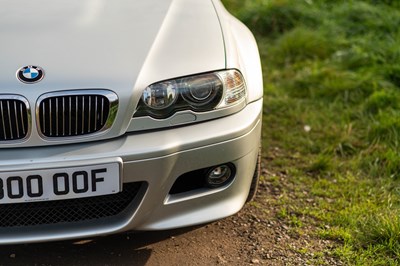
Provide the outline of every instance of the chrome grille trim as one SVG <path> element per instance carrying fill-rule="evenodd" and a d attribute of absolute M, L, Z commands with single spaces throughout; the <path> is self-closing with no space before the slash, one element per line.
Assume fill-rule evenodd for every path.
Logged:
<path fill-rule="evenodd" d="M 108 90 L 98 89 L 86 89 L 84 90 L 76 90 L 47 93 L 40 96 L 37 102 L 36 107 L 37 125 L 39 134 L 42 138 L 50 140 L 56 140 L 68 138 L 75 139 L 77 138 L 91 136 L 103 133 L 111 127 L 115 119 L 118 108 L 118 96 L 113 92 Z M 94 110 L 91 105 L 97 105 L 100 100 L 104 103 L 103 108 Z"/>
<path fill-rule="evenodd" d="M 6 144 L 25 141 L 30 135 L 31 131 L 31 113 L 29 103 L 27 99 L 19 95 L 4 94 L 0 96 L 0 117 L 1 115 L 0 124 L 0 143 Z"/>

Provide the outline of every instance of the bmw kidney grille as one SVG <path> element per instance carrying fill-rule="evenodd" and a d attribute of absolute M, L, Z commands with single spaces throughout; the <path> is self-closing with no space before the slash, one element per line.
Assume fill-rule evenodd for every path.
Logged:
<path fill-rule="evenodd" d="M 108 129 L 112 124 L 116 114 L 118 101 L 117 96 L 113 93 L 109 91 L 101 90 L 92 91 L 91 89 L 86 91 L 73 91 L 52 93 L 46 94 L 40 97 L 37 112 L 38 116 L 40 133 L 45 137 L 49 138 L 58 137 L 69 137 L 86 135 L 96 133 Z"/>
<path fill-rule="evenodd" d="M 29 105 L 26 99 L 20 96 L 14 95 L 0 95 L 0 141 L 8 141 L 21 140 L 27 137 L 30 129 L 30 124 Z"/>
<path fill-rule="evenodd" d="M 88 135 L 105 131 L 110 128 L 114 121 L 118 107 L 118 99 L 115 93 L 107 90 L 81 90 L 77 91 L 68 91 L 44 94 L 39 98 L 36 108 L 38 132 L 44 138 L 50 138 L 71 137 Z M 29 135 L 31 131 L 31 112 L 28 101 L 24 97 L 17 95 L 0 95 L 0 141 L 4 142 L 19 141 L 24 141 Z"/>

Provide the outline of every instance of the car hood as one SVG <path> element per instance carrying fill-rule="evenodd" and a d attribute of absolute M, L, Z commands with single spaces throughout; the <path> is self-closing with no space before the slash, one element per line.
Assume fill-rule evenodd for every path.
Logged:
<path fill-rule="evenodd" d="M 104 84 L 125 84 L 129 82 L 132 87 L 146 60 L 153 51 L 158 55 L 156 68 L 161 68 L 169 75 L 177 75 L 209 69 L 224 67 L 224 50 L 220 27 L 211 1 L 197 0 L 121 0 L 117 1 L 95 0 L 77 0 L 63 1 L 39 0 L 35 1 L 20 0 L 3 3 L 0 12 L 1 47 L 0 52 L 0 83 L 16 87 L 15 71 L 24 65 L 38 65 L 46 71 L 46 78 L 39 87 L 51 84 L 52 88 L 83 86 L 88 87 L 104 86 Z M 211 56 L 215 56 L 215 60 L 208 61 Z M 170 68 L 178 69 L 171 73 Z"/>
<path fill-rule="evenodd" d="M 55 91 L 86 88 L 99 88 L 112 90 L 117 94 L 120 100 L 119 116 L 119 120 L 108 137 L 120 135 L 128 125 L 130 116 L 125 114 L 132 113 L 143 89 L 150 84 L 160 80 L 202 72 L 225 68 L 225 53 L 221 28 L 211 0 L 121 0 L 117 1 L 95 0 L 75 0 L 63 1 L 41 0 L 21 0 L 2 3 L 0 11 L 0 94 L 11 93 L 24 95 L 33 107 L 41 94 L 51 91 Z M 16 71 L 20 68 L 28 65 L 40 66 L 45 72 L 45 77 L 41 82 L 34 84 L 23 84 L 16 79 Z"/>

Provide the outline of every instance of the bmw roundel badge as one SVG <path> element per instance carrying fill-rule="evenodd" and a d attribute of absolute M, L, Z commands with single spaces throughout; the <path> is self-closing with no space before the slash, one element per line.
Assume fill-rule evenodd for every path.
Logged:
<path fill-rule="evenodd" d="M 26 83 L 34 83 L 38 82 L 42 80 L 44 76 L 44 72 L 43 69 L 37 66 L 34 66 L 30 65 L 20 68 L 17 72 L 17 77 L 21 82 Z"/>

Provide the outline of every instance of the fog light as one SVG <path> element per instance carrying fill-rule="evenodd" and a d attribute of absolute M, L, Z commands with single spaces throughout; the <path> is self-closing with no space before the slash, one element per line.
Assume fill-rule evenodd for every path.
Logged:
<path fill-rule="evenodd" d="M 208 171 L 206 178 L 206 182 L 208 186 L 214 188 L 219 187 L 224 185 L 229 181 L 230 181 L 233 176 L 233 172 L 230 166 L 225 164 L 224 165 L 220 165 L 212 168 Z"/>

